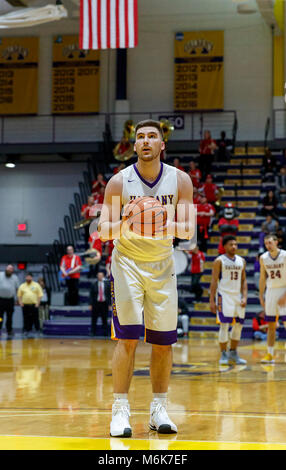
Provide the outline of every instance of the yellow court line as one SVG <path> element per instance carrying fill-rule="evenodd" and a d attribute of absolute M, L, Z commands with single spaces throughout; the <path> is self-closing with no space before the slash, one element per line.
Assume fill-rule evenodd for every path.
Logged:
<path fill-rule="evenodd" d="M 270 443 L 226 442 L 204 441 L 175 441 L 159 439 L 154 440 L 136 439 L 120 439 L 116 438 L 104 439 L 61 437 L 37 436 L 0 436 L 0 450 L 124 450 L 170 450 L 174 451 L 179 450 L 286 450 L 286 443 Z"/>

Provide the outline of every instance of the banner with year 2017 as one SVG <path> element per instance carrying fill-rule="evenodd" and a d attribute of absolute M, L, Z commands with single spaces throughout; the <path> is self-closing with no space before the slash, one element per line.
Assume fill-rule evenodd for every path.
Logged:
<path fill-rule="evenodd" d="M 175 76 L 174 109 L 176 111 L 215 110 L 222 110 L 224 106 L 224 31 L 198 31 L 196 32 L 190 32 L 176 33 L 175 38 Z"/>
<path fill-rule="evenodd" d="M 78 36 L 72 35 L 68 36 L 60 36 L 54 37 L 53 48 L 53 79 L 52 110 L 52 114 L 95 113 L 99 112 L 99 69 L 100 65 L 99 56 L 99 51 L 91 50 L 79 50 L 79 40 Z"/>
<path fill-rule="evenodd" d="M 23 115 L 36 114 L 38 110 L 38 38 L 4 37 L 0 38 L 0 115 Z"/>

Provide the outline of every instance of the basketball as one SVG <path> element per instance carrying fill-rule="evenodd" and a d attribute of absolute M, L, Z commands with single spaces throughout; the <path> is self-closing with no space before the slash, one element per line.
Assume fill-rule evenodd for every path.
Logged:
<path fill-rule="evenodd" d="M 148 237 L 154 237 L 156 233 L 162 231 L 163 227 L 166 223 L 167 219 L 167 210 L 157 199 L 147 196 L 137 198 L 128 205 L 127 211 L 125 214 L 128 218 L 128 222 L 130 230 L 138 235 Z"/>

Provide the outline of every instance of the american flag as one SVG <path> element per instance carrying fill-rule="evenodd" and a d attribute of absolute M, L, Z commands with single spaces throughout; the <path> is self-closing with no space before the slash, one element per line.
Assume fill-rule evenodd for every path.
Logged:
<path fill-rule="evenodd" d="M 121 48 L 129 48 L 136 47 L 138 43 L 138 9 L 137 0 L 81 0 L 80 7 L 80 49 L 98 49 Z"/>

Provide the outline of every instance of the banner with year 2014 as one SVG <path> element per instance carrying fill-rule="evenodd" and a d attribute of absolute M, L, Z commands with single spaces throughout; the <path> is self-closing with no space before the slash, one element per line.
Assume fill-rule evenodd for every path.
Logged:
<path fill-rule="evenodd" d="M 36 114 L 38 110 L 38 38 L 5 37 L 0 39 L 0 115 L 21 115 Z"/>
<path fill-rule="evenodd" d="M 91 50 L 79 50 L 79 40 L 78 36 L 72 35 L 68 36 L 60 36 L 54 37 L 53 50 L 53 82 L 52 105 L 52 114 L 59 114 L 88 113 L 95 113 L 99 112 L 99 69 L 100 65 L 99 56 L 99 51 Z"/>
<path fill-rule="evenodd" d="M 175 80 L 174 107 L 175 111 L 214 110 L 222 110 L 224 106 L 224 31 L 198 31 L 194 32 L 175 33 Z"/>

